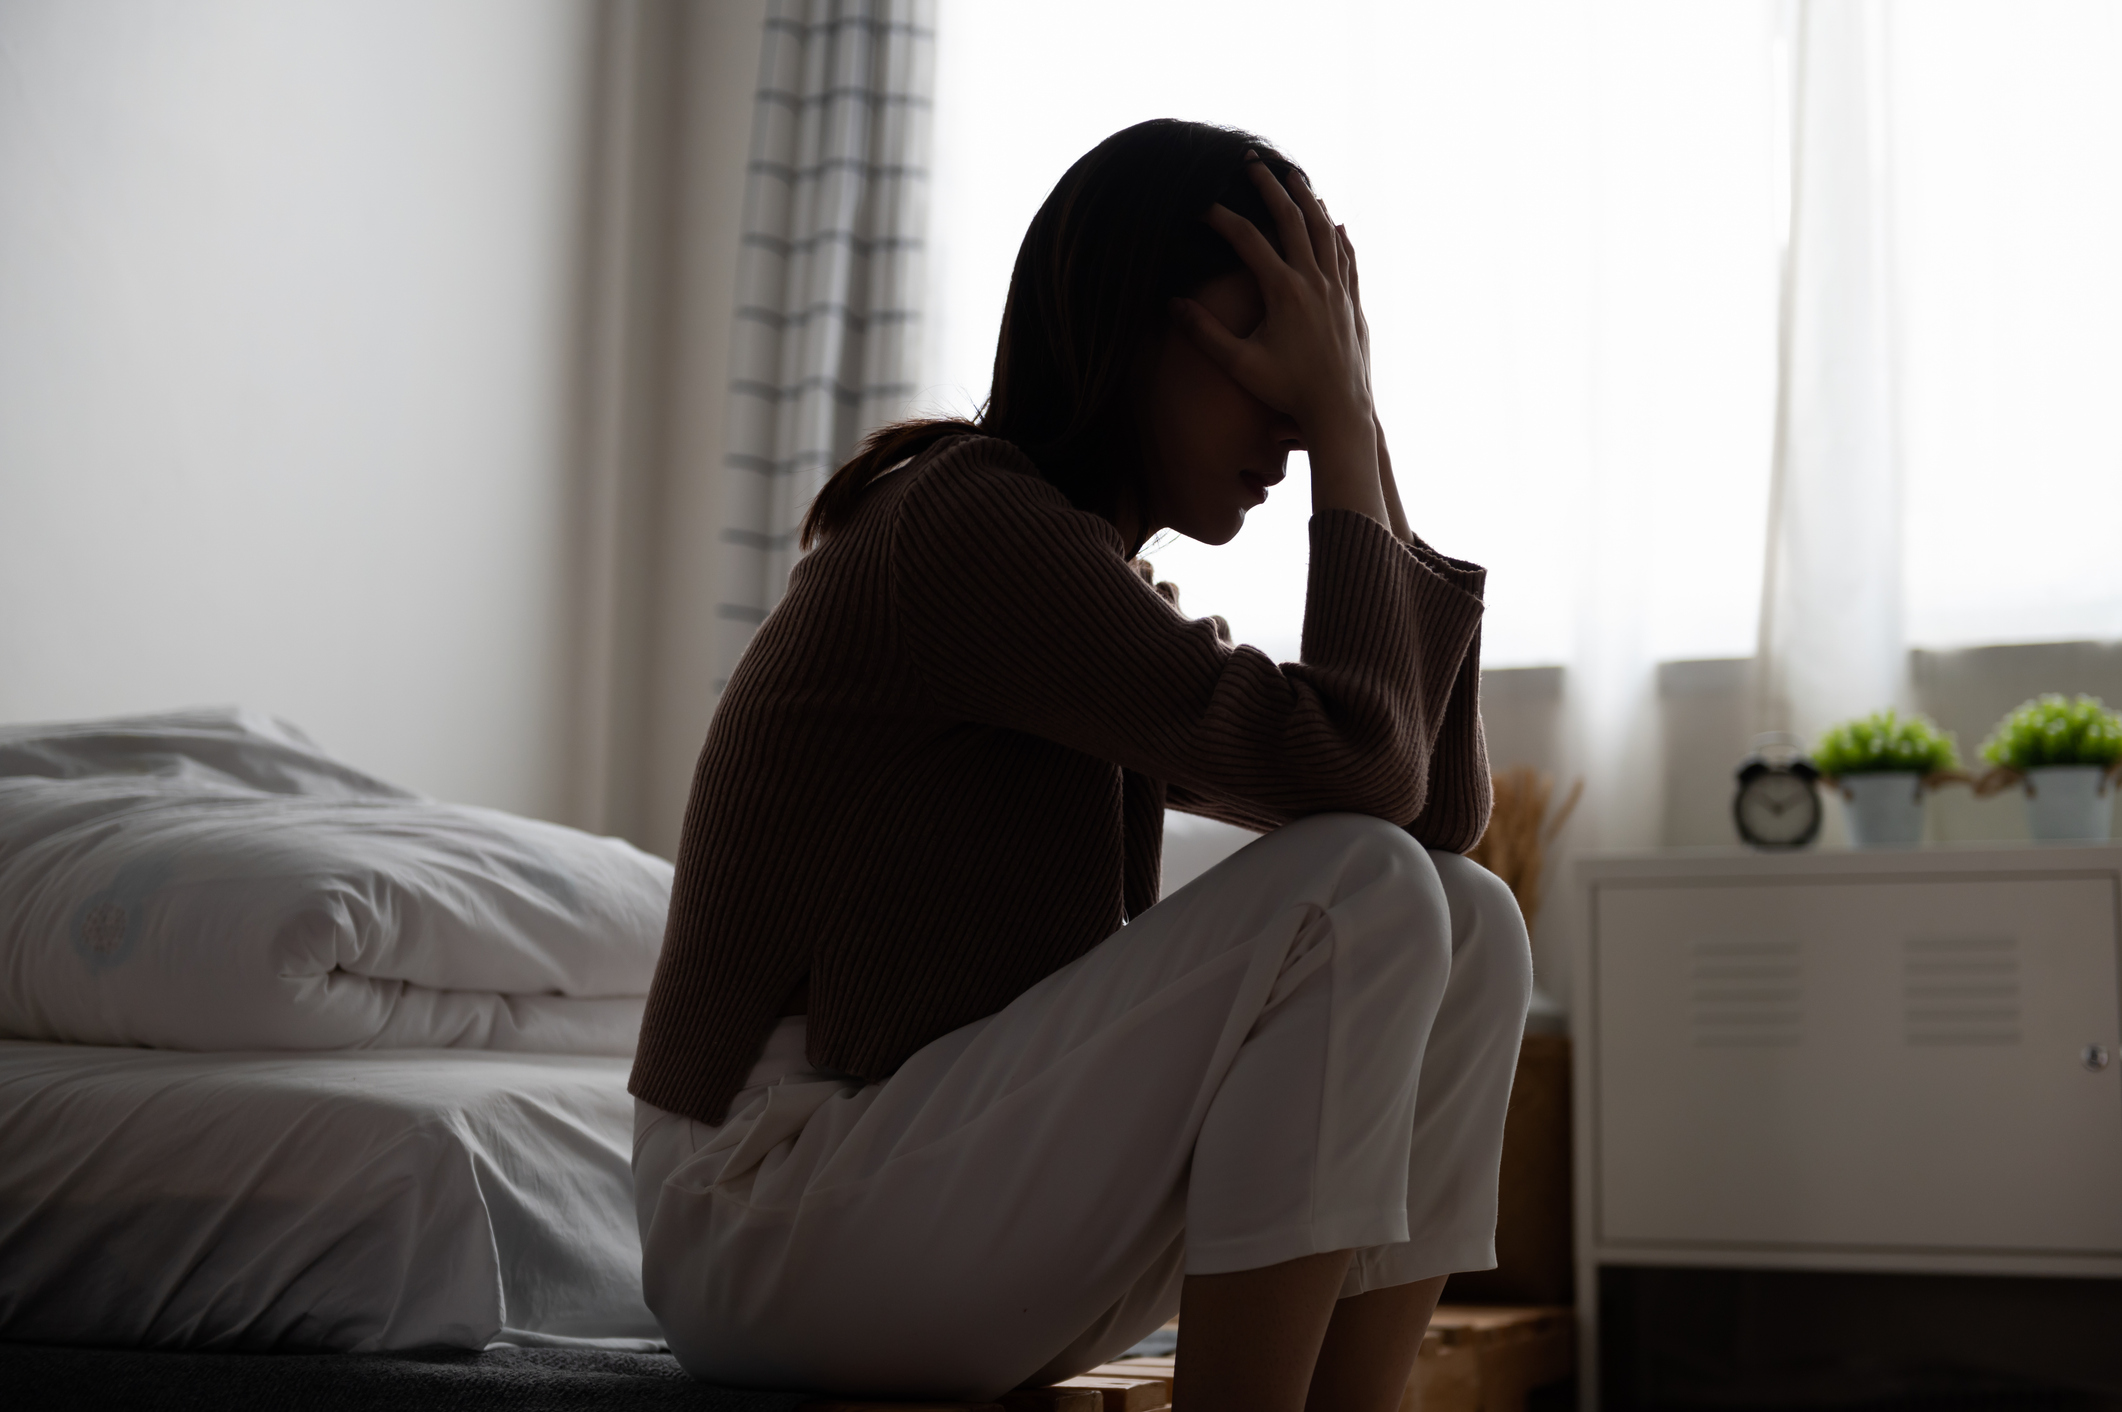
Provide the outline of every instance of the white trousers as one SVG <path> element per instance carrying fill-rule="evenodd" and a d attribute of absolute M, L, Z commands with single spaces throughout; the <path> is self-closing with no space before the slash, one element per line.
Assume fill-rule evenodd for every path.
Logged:
<path fill-rule="evenodd" d="M 646 1299 L 684 1367 L 718 1384 L 853 1395 L 986 1401 L 1015 1386 L 1064 1378 L 1114 1357 L 1177 1313 L 1182 1276 L 1257 1268 L 1324 1251 L 1356 1250 L 1342 1295 L 1491 1266 L 1503 1120 L 1530 991 L 1530 956 L 1521 916 L 1504 884 L 1462 856 L 1427 852 L 1402 830 L 1364 815 L 1309 817 L 1250 844 L 991 1016 L 929 1043 L 883 1083 L 867 1084 L 806 1069 L 801 1017 L 782 1021 L 723 1125 L 711 1126 L 638 1103 L 634 1163 Z"/>

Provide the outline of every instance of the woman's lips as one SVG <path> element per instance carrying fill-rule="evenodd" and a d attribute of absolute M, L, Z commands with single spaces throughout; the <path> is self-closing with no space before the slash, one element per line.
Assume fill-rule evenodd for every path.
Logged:
<path fill-rule="evenodd" d="M 1248 472 L 1241 472 L 1240 479 L 1253 494 L 1255 505 L 1264 504 L 1268 498 L 1270 486 L 1280 481 L 1283 476 L 1277 475 L 1271 479 L 1258 473 Z"/>

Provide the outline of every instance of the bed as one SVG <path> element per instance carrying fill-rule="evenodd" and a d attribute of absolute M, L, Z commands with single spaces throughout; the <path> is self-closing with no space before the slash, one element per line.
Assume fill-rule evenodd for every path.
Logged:
<path fill-rule="evenodd" d="M 335 760 L 287 723 L 237 710 L 0 729 L 0 1383 L 11 1407 L 497 1409 L 531 1407 L 792 1412 L 805 1394 L 708 1387 L 679 1369 L 642 1301 L 631 1175 L 632 1103 L 624 1084 L 668 905 L 671 867 L 623 843 L 504 814 L 429 801 Z M 1150 1383 L 1012 1393 L 1018 1412 L 1144 1403 Z"/>
<path fill-rule="evenodd" d="M 541 822 L 424 799 L 335 760 L 287 723 L 231 709 L 0 730 L 0 1341 L 155 1349 L 380 1352 L 500 1346 L 641 1353 L 662 1346 L 641 1294 L 630 1172 L 632 1103 L 624 1082 L 668 902 L 670 865 L 623 844 Z"/>

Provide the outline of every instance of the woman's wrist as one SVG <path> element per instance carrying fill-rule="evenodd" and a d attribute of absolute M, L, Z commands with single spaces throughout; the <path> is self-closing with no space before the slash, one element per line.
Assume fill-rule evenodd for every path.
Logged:
<path fill-rule="evenodd" d="M 1367 407 L 1359 415 L 1328 419 L 1317 434 L 1307 431 L 1305 442 L 1311 468 L 1313 510 L 1346 509 L 1369 516 L 1389 531 L 1393 528 L 1381 484 L 1378 441 L 1375 421 Z"/>
<path fill-rule="evenodd" d="M 1388 445 L 1380 423 L 1373 414 L 1373 424 L 1381 488 L 1389 517 L 1388 526 L 1403 543 L 1413 544 L 1414 536 L 1407 520 L 1395 478 Z"/>

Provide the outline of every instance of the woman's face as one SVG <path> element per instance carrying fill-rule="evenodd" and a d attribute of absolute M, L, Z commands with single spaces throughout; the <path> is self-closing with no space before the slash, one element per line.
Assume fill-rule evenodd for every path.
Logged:
<path fill-rule="evenodd" d="M 1246 510 L 1265 502 L 1269 488 L 1285 478 L 1287 453 L 1303 446 L 1294 421 L 1251 396 L 1205 356 L 1176 324 L 1170 324 L 1150 352 L 1142 385 L 1141 420 L 1146 442 L 1147 499 L 1140 528 L 1144 537 L 1166 527 L 1208 545 L 1228 542 L 1242 527 Z M 1191 296 L 1239 337 L 1249 336 L 1266 314 L 1257 283 L 1249 271 L 1237 270 L 1210 281 Z"/>

